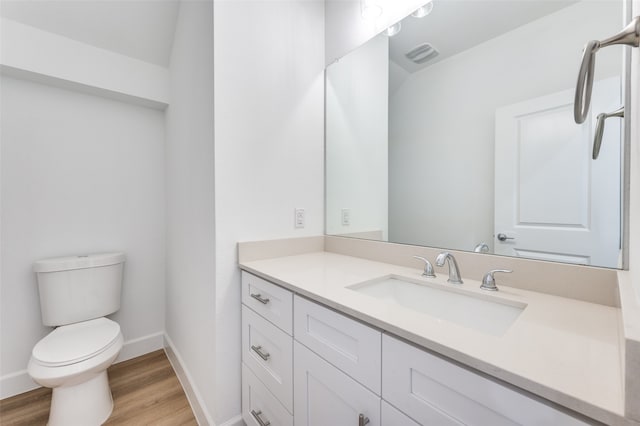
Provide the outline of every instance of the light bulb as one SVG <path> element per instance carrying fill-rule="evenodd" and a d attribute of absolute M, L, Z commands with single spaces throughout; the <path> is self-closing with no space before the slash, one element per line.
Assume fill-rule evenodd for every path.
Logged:
<path fill-rule="evenodd" d="M 383 10 L 381 6 L 377 2 L 373 0 L 360 0 L 361 12 L 362 18 L 366 20 L 372 20 L 381 16 Z"/>
<path fill-rule="evenodd" d="M 433 9 L 434 5 L 432 0 L 424 5 L 415 10 L 411 15 L 414 17 L 418 18 L 422 18 L 430 14 Z"/>
<path fill-rule="evenodd" d="M 385 34 L 390 37 L 394 36 L 400 32 L 401 28 L 401 23 L 399 22 L 391 26 L 386 29 Z"/>

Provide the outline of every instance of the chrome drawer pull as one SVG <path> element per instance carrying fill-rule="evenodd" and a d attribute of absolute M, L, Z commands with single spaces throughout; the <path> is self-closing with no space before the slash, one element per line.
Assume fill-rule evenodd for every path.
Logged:
<path fill-rule="evenodd" d="M 262 415 L 262 411 L 260 410 L 256 412 L 255 410 L 251 410 L 251 413 L 252 415 L 256 420 L 258 422 L 260 426 L 268 426 L 270 425 L 270 421 L 267 420 L 266 422 L 262 420 L 261 415 Z"/>
<path fill-rule="evenodd" d="M 367 425 L 370 421 L 368 417 L 366 417 L 362 414 L 360 414 L 359 417 L 359 421 L 358 426 L 363 426 Z"/>
<path fill-rule="evenodd" d="M 252 345 L 251 348 L 251 349 L 259 355 L 262 359 L 266 361 L 270 358 L 270 354 L 262 351 L 262 346 L 256 346 Z"/>
<path fill-rule="evenodd" d="M 251 297 L 257 300 L 261 303 L 266 305 L 271 300 L 268 298 L 263 298 L 262 299 L 261 294 L 250 294 Z"/>

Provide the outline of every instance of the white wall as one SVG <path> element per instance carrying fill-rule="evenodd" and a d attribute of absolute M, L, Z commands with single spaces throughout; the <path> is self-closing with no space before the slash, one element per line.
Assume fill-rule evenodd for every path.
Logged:
<path fill-rule="evenodd" d="M 240 272 L 237 265 L 237 241 L 244 241 L 323 234 L 323 118 L 324 8 L 323 1 L 290 0 L 286 1 L 218 1 L 214 5 L 215 61 L 215 119 L 216 275 L 216 406 L 215 421 L 220 423 L 240 413 L 240 366 L 241 354 L 240 333 Z M 306 228 L 294 229 L 294 210 L 297 206 L 306 210 Z"/>
<path fill-rule="evenodd" d="M 166 185 L 167 239 L 166 269 L 167 273 L 166 300 L 166 332 L 171 346 L 188 378 L 187 393 L 202 423 L 210 423 L 215 409 L 215 360 L 217 356 L 215 342 L 215 238 L 214 179 L 213 4 L 210 0 L 181 2 L 170 64 L 170 105 L 166 112 Z"/>
<path fill-rule="evenodd" d="M 326 233 L 331 235 L 357 233 L 371 231 L 382 231 L 382 240 L 387 238 L 388 208 L 388 152 L 389 38 L 381 34 L 328 67 L 326 73 L 326 145 L 325 149 L 326 165 Z M 350 213 L 350 223 L 347 227 L 342 224 L 342 209 L 348 209 Z"/>
<path fill-rule="evenodd" d="M 410 75 L 390 99 L 390 139 L 389 232 L 391 241 L 470 250 L 480 242 L 492 243 L 494 222 L 494 128 L 496 108 L 574 87 L 582 49 L 586 40 L 604 38 L 619 31 L 622 13 L 619 3 L 586 1 L 564 9 Z M 598 52 L 598 79 L 620 73 L 622 60 L 621 51 L 614 48 Z"/>
<path fill-rule="evenodd" d="M 427 2 L 429 0 L 375 0 L 383 9 L 383 14 L 374 19 L 366 20 L 362 18 L 360 0 L 325 0 L 325 60 L 327 65 L 361 45 L 388 27 L 397 22 Z"/>
<path fill-rule="evenodd" d="M 4 396 L 26 390 L 26 368 L 33 345 L 52 329 L 42 326 L 35 276 L 31 269 L 33 262 L 43 258 L 104 251 L 124 251 L 127 257 L 124 276 L 121 311 L 112 316 L 121 326 L 126 341 L 140 339 L 142 353 L 161 347 L 164 321 L 164 128 L 162 112 L 142 107 L 2 76 L 1 117 L 1 258 L 2 271 L 0 287 L 1 319 L 0 324 L 2 392 Z M 128 355 L 138 356 L 134 348 Z M 151 345 L 145 346 L 145 336 Z"/>

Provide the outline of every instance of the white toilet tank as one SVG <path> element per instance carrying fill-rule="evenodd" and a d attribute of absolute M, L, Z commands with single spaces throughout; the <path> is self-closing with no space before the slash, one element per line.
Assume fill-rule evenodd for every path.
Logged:
<path fill-rule="evenodd" d="M 75 323 L 108 315 L 119 310 L 121 293 L 123 266 L 126 256 L 122 253 L 107 253 L 64 257 L 41 260 L 34 263 L 33 269 L 37 276 L 43 325 L 58 326 Z"/>

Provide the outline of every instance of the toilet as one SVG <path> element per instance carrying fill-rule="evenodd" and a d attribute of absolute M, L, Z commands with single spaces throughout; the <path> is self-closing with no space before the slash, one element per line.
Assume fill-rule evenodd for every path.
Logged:
<path fill-rule="evenodd" d="M 112 413 L 113 403 L 106 370 L 114 361 L 123 347 L 123 338 L 119 324 L 104 317 L 119 310 L 123 269 L 125 258 L 124 253 L 107 253 L 47 259 L 35 262 L 33 269 L 37 276 L 43 325 L 57 327 L 35 345 L 28 366 L 28 373 L 35 382 L 45 387 L 53 388 L 48 426 L 90 426 L 103 424 Z"/>

